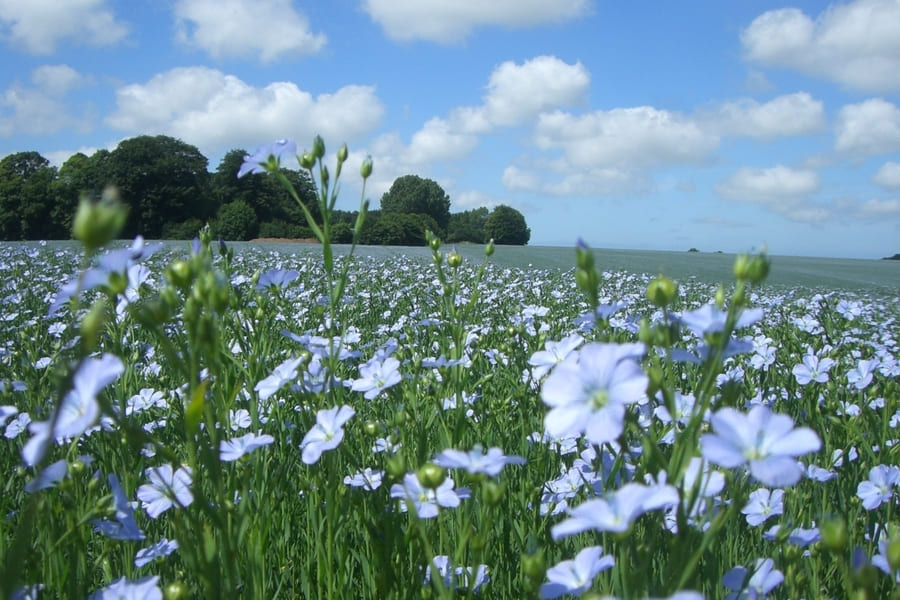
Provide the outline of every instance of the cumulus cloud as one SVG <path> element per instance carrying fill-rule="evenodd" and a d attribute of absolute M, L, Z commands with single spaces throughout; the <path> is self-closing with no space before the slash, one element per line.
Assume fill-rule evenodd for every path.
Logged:
<path fill-rule="evenodd" d="M 590 75 L 585 67 L 579 62 L 568 64 L 554 56 L 539 56 L 520 65 L 510 61 L 504 62 L 492 72 L 488 86 L 488 93 L 484 99 L 484 109 L 490 122 L 499 126 L 515 126 L 548 109 L 577 105 L 584 102 L 590 85 Z"/>
<path fill-rule="evenodd" d="M 705 131 L 694 121 L 679 114 L 649 106 L 630 107 L 605 111 L 600 110 L 580 115 L 558 111 L 540 114 L 535 131 L 535 144 L 543 150 L 560 149 L 571 165 L 578 167 L 626 167 L 695 163 L 702 162 L 719 143 L 718 137 Z"/>
<path fill-rule="evenodd" d="M 453 130 L 448 122 L 440 118 L 432 118 L 418 131 L 412 136 L 410 144 L 406 151 L 407 160 L 413 164 L 419 164 L 443 161 L 450 161 L 464 158 L 477 144 L 478 138 L 471 134 Z"/>
<path fill-rule="evenodd" d="M 52 134 L 67 128 L 73 128 L 81 131 L 88 128 L 90 119 L 86 116 L 74 117 L 65 101 L 65 96 L 72 89 L 90 80 L 66 65 L 44 65 L 33 70 L 31 75 L 32 87 L 16 82 L 0 93 L 0 137 L 8 137 L 18 133 L 39 134 Z"/>
<path fill-rule="evenodd" d="M 128 26 L 119 20 L 107 6 L 107 0 L 0 0 L 0 36 L 11 45 L 31 54 L 44 55 L 53 53 L 57 45 L 64 41 L 85 45 L 104 46 L 116 44 L 128 35 Z"/>
<path fill-rule="evenodd" d="M 326 43 L 326 35 L 319 33 L 313 33 L 306 17 L 294 9 L 290 0 L 179 0 L 174 7 L 176 22 L 176 38 L 182 42 L 200 49 L 217 59 L 232 57 L 254 57 L 265 63 L 270 62 L 286 54 L 308 55 L 318 52 Z"/>
<path fill-rule="evenodd" d="M 780 137 L 811 134 L 821 130 L 825 125 L 825 114 L 823 102 L 813 99 L 811 95 L 805 92 L 783 95 L 764 103 L 751 99 L 743 99 L 724 103 L 704 116 L 711 128 L 725 135 L 744 136 L 758 139 L 769 140 Z"/>
<path fill-rule="evenodd" d="M 807 74 L 836 82 L 847 87 L 866 91 L 883 92 L 900 90 L 900 34 L 900 4 L 894 0 L 858 0 L 845 4 L 833 5 L 814 19 L 794 7 L 769 11 L 756 18 L 741 34 L 741 40 L 747 60 L 762 64 L 793 69 Z"/>
<path fill-rule="evenodd" d="M 843 153 L 861 155 L 873 155 L 890 153 L 900 150 L 900 108 L 891 103 L 876 97 L 857 104 L 846 105 L 839 112 L 836 123 L 835 150 Z"/>
<path fill-rule="evenodd" d="M 900 189 L 900 163 L 892 162 L 887 162 L 878 170 L 873 178 L 873 182 L 880 186 L 890 189 Z"/>
<path fill-rule="evenodd" d="M 553 56 L 540 56 L 519 64 L 508 60 L 495 68 L 489 79 L 487 91 L 480 105 L 459 107 L 451 111 L 447 117 L 435 117 L 429 120 L 412 136 L 409 147 L 394 150 L 403 153 L 404 162 L 415 165 L 436 161 L 452 161 L 464 158 L 478 145 L 479 137 L 501 128 L 521 125 L 533 120 L 541 111 L 583 103 L 590 83 L 590 75 L 581 63 L 569 64 Z"/>
<path fill-rule="evenodd" d="M 116 91 L 116 108 L 106 121 L 109 126 L 129 134 L 153 133 L 172 135 L 198 146 L 207 156 L 234 147 L 252 148 L 260 143 L 287 137 L 294 137 L 301 146 L 318 133 L 328 140 L 353 142 L 377 127 L 384 110 L 373 88 L 368 86 L 347 85 L 332 93 L 314 97 L 291 82 L 274 82 L 262 87 L 255 87 L 234 76 L 210 68 L 198 66 L 174 69 L 158 74 L 145 83 L 125 85 Z"/>
<path fill-rule="evenodd" d="M 92 80 L 67 65 L 62 64 L 60 65 L 46 65 L 36 68 L 31 75 L 31 79 L 34 85 L 41 90 L 50 95 L 59 97 L 63 96 L 73 89 L 91 81 Z"/>
<path fill-rule="evenodd" d="M 585 15 L 591 8 L 590 0 L 556 0 L 552 2 L 540 0 L 433 0 L 424 3 L 420 0 L 364 0 L 363 9 L 375 22 L 379 24 L 390 38 L 400 41 L 422 40 L 446 44 L 456 43 L 465 39 L 475 28 L 485 26 L 500 26 L 512 28 L 521 28 L 566 21 Z"/>
<path fill-rule="evenodd" d="M 894 199 L 887 200 L 875 199 L 869 200 L 863 203 L 858 207 L 857 216 L 868 219 L 879 219 L 900 217 L 900 199 Z"/>
<path fill-rule="evenodd" d="M 823 221 L 829 217 L 829 212 L 825 207 L 812 204 L 809 196 L 821 188 L 821 182 L 817 172 L 805 169 L 796 169 L 780 165 L 770 168 L 743 168 L 715 186 L 715 191 L 724 198 L 758 205 L 798 222 L 815 223 Z"/>

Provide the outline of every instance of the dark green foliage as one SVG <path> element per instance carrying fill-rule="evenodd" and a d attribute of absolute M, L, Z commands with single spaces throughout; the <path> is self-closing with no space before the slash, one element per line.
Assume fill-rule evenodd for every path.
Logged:
<path fill-rule="evenodd" d="M 424 179 L 415 175 L 406 175 L 395 180 L 390 189 L 383 196 L 381 200 L 381 208 L 384 213 L 424 214 L 432 217 L 439 227 L 438 234 L 442 236 L 449 223 L 450 217 L 450 198 L 434 180 Z"/>
<path fill-rule="evenodd" d="M 347 244 L 352 243 L 353 233 L 353 227 L 348 223 L 344 222 L 340 222 L 331 227 L 331 239 L 334 243 L 341 244 Z"/>
<path fill-rule="evenodd" d="M 212 195 L 219 206 L 241 199 L 252 207 L 260 223 L 281 222 L 306 227 L 306 220 L 301 209 L 276 176 L 269 174 L 250 174 L 238 179 L 236 175 L 247 153 L 241 149 L 233 149 L 225 155 L 212 176 Z M 321 222 L 316 196 L 316 189 L 307 171 L 296 171 L 282 168 L 281 172 L 291 183 L 317 223 Z M 263 237 L 309 237 L 292 235 L 285 231 L 283 235 L 268 235 Z"/>
<path fill-rule="evenodd" d="M 207 219 L 213 214 L 215 207 L 209 188 L 210 175 L 207 169 L 207 160 L 196 147 L 167 136 L 140 136 L 123 141 L 111 154 L 107 163 L 107 180 L 119 188 L 123 202 L 130 205 L 130 215 L 124 234 L 127 238 L 139 234 L 149 238 L 161 237 L 164 225 L 169 222 L 182 222 L 192 217 Z"/>
<path fill-rule="evenodd" d="M 305 239 L 315 237 L 312 231 L 309 227 L 295 223 L 282 220 L 275 220 L 262 223 L 259 226 L 259 237 L 266 238 Z"/>
<path fill-rule="evenodd" d="M 419 214 L 393 213 L 387 213 L 383 213 L 370 221 L 368 213 L 366 224 L 361 234 L 361 243 L 367 245 L 420 246 L 426 245 L 425 231 L 430 230 L 434 231 L 437 224 L 429 215 Z"/>
<path fill-rule="evenodd" d="M 526 245 L 530 238 L 530 231 L 522 214 L 517 210 L 505 205 L 498 205 L 491 213 L 485 222 L 484 227 L 486 240 L 493 239 L 496 244 L 511 245 Z"/>
<path fill-rule="evenodd" d="M 472 210 L 451 214 L 446 233 L 446 241 L 450 243 L 464 242 L 481 243 L 486 242 L 484 230 L 484 225 L 489 215 L 488 209 L 483 207 Z"/>
<path fill-rule="evenodd" d="M 30 240 L 52 238 L 55 232 L 54 224 L 48 217 L 53 204 L 52 183 L 56 175 L 56 169 L 50 166 L 48 160 L 36 152 L 21 152 L 4 157 L 0 162 L 0 239 L 9 240 Z"/>
<path fill-rule="evenodd" d="M 191 240 L 198 236 L 205 223 L 204 221 L 198 218 L 192 218 L 180 223 L 167 223 L 163 226 L 162 235 L 162 239 L 181 240 Z"/>
<path fill-rule="evenodd" d="M 215 228 L 215 232 L 218 237 L 228 241 L 246 241 L 257 237 L 259 226 L 256 215 L 252 207 L 242 200 L 236 200 L 222 206 L 219 210 Z"/>

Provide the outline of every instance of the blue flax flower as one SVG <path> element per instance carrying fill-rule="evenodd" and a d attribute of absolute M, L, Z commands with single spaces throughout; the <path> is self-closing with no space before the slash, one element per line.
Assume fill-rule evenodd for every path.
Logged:
<path fill-rule="evenodd" d="M 355 410 L 349 406 L 344 406 L 321 410 L 317 412 L 316 424 L 305 436 L 300 445 L 302 452 L 302 461 L 308 465 L 315 464 L 319 459 L 323 451 L 335 449 L 343 439 L 344 433 L 343 425 L 355 415 Z"/>
<path fill-rule="evenodd" d="M 557 540 L 590 530 L 601 532 L 623 533 L 629 530 L 635 520 L 645 513 L 651 511 L 676 506 L 680 499 L 677 490 L 672 486 L 667 484 L 648 486 L 637 483 L 629 483 L 603 497 L 589 500 L 567 511 L 570 518 L 552 527 L 551 532 L 553 539 Z"/>
<path fill-rule="evenodd" d="M 894 494 L 894 489 L 900 485 L 900 469 L 896 466 L 877 465 L 869 471 L 869 479 L 858 484 L 857 495 L 862 502 L 864 509 L 873 510 L 882 504 L 890 502 Z"/>
<path fill-rule="evenodd" d="M 802 478 L 804 470 L 795 458 L 800 455 L 820 450 L 821 441 L 814 431 L 805 427 L 795 428 L 791 416 L 773 413 L 765 405 L 755 405 L 747 415 L 731 408 L 723 408 L 711 416 L 710 421 L 715 433 L 702 435 L 700 442 L 703 458 L 725 468 L 735 468 L 748 464 L 752 476 L 765 485 L 779 487 L 794 485 Z"/>
<path fill-rule="evenodd" d="M 192 481 L 192 473 L 189 467 L 183 466 L 174 471 L 171 465 L 167 464 L 160 467 L 150 468 L 145 472 L 151 483 L 140 486 L 137 492 L 137 496 L 150 517 L 154 519 L 171 507 L 183 508 L 193 503 L 193 495 L 190 488 Z"/>
<path fill-rule="evenodd" d="M 428 519 L 436 517 L 439 513 L 440 507 L 449 508 L 456 508 L 460 503 L 462 498 L 468 497 L 468 489 L 462 488 L 455 492 L 453 479 L 448 477 L 435 489 L 427 488 L 422 485 L 415 473 L 407 473 L 402 484 L 394 484 L 391 488 L 390 493 L 391 497 L 400 499 L 401 512 L 408 512 L 408 502 L 412 503 L 415 509 L 416 516 L 421 519 Z"/>
<path fill-rule="evenodd" d="M 573 560 L 565 560 L 547 570 L 546 575 L 549 581 L 540 587 L 540 597 L 545 600 L 554 599 L 568 594 L 580 596 L 590 588 L 596 575 L 613 567 L 616 562 L 612 556 L 604 555 L 602 546 L 591 546 L 581 550 Z"/>
<path fill-rule="evenodd" d="M 276 168 L 280 165 L 282 158 L 286 155 L 296 155 L 297 151 L 296 143 L 292 140 L 288 139 L 283 139 L 275 141 L 271 144 L 259 146 L 253 154 L 244 156 L 244 161 L 237 174 L 238 178 L 254 173 L 263 173 L 272 167 Z"/>
<path fill-rule="evenodd" d="M 552 408 L 545 417 L 545 430 L 552 437 L 562 437 L 583 434 L 591 444 L 600 445 L 614 441 L 620 436 L 624 428 L 624 418 L 627 405 L 644 400 L 648 381 L 637 360 L 645 353 L 644 344 L 615 344 L 591 343 L 571 355 L 555 367 L 545 381 L 541 392 L 543 401 Z"/>
<path fill-rule="evenodd" d="M 759 488 L 750 494 L 747 504 L 741 511 L 744 515 L 748 524 L 755 527 L 760 525 L 770 518 L 783 514 L 783 501 L 784 491 L 779 489 L 772 491 L 766 488 Z"/>
<path fill-rule="evenodd" d="M 350 388 L 354 391 L 363 392 L 365 400 L 372 400 L 385 390 L 401 382 L 402 377 L 399 371 L 400 364 L 399 360 L 393 357 L 388 357 L 381 360 L 374 358 L 359 366 L 360 378 L 353 381 Z"/>
<path fill-rule="evenodd" d="M 754 570 L 748 579 L 748 571 L 744 566 L 735 567 L 723 576 L 722 582 L 725 587 L 734 592 L 726 596 L 727 600 L 764 600 L 772 590 L 785 580 L 783 574 L 778 570 L 774 568 L 774 561 L 769 558 L 757 560 Z"/>
<path fill-rule="evenodd" d="M 447 449 L 437 455 L 434 460 L 435 464 L 447 468 L 461 468 L 472 474 L 481 473 L 494 477 L 498 475 L 505 465 L 512 464 L 521 465 L 527 463 L 524 458 L 517 456 L 506 456 L 500 448 L 492 446 L 485 455 L 482 447 L 477 445 L 468 453 L 453 449 Z"/>
<path fill-rule="evenodd" d="M 91 594 L 87 600 L 163 600 L 163 595 L 158 585 L 159 576 L 149 576 L 136 581 L 131 581 L 123 577 L 106 587 Z"/>
<path fill-rule="evenodd" d="M 286 360 L 280 364 L 274 369 L 272 374 L 257 383 L 254 389 L 258 394 L 261 400 L 267 400 L 285 385 L 296 379 L 298 375 L 298 368 L 302 361 L 302 357 L 298 357 Z"/>
<path fill-rule="evenodd" d="M 261 435 L 252 433 L 246 435 L 228 440 L 224 440 L 220 442 L 220 459 L 224 462 L 232 462 L 237 460 L 259 448 L 274 443 L 274 437 L 265 433 Z"/>
<path fill-rule="evenodd" d="M 116 475 L 111 473 L 108 477 L 108 481 L 113 493 L 114 520 L 105 519 L 92 521 L 95 530 L 112 539 L 119 540 L 136 541 L 145 539 L 145 534 L 139 529 L 134 518 L 134 509 L 132 503 L 128 501 Z"/>
<path fill-rule="evenodd" d="M 99 359 L 89 358 L 82 361 L 72 379 L 72 388 L 63 398 L 50 420 L 30 423 L 29 428 L 33 436 L 22 449 L 22 457 L 27 465 L 32 466 L 38 463 L 43 457 L 51 438 L 75 438 L 81 435 L 96 422 L 100 415 L 101 409 L 96 397 L 101 390 L 116 380 L 124 370 L 124 365 L 118 357 L 110 354 L 103 354 Z"/>
<path fill-rule="evenodd" d="M 474 571 L 472 567 L 454 566 L 447 555 L 438 555 L 433 558 L 432 563 L 427 568 L 425 574 L 425 585 L 430 584 L 434 572 L 440 577 L 445 589 L 470 590 L 475 593 L 484 585 L 490 582 L 490 578 L 487 565 L 481 564 Z"/>
<path fill-rule="evenodd" d="M 171 554 L 178 548 L 178 544 L 177 540 L 170 540 L 163 538 L 158 542 L 146 548 L 141 549 L 136 553 L 134 561 L 135 567 L 140 568 L 148 564 L 158 558 L 162 558 Z"/>

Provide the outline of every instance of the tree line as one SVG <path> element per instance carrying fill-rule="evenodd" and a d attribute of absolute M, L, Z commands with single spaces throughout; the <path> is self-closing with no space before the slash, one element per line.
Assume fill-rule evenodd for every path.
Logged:
<path fill-rule="evenodd" d="M 0 159 L 0 240 L 70 239 L 75 210 L 82 194 L 98 199 L 106 186 L 114 186 L 129 212 L 123 236 L 130 237 L 140 234 L 149 239 L 191 239 L 208 222 L 215 235 L 226 240 L 243 241 L 261 237 L 301 239 L 313 237 L 300 208 L 275 177 L 259 174 L 235 177 L 247 153 L 243 148 L 228 151 L 213 173 L 208 170 L 209 160 L 195 147 L 173 137 L 161 136 L 137 136 L 123 141 L 112 151 L 99 150 L 90 156 L 78 152 L 57 168 L 36 151 L 17 152 Z M 373 245 L 425 245 L 425 230 L 430 230 L 446 241 L 483 243 L 493 238 L 497 244 L 527 244 L 531 235 L 522 213 L 506 205 L 450 213 L 450 198 L 436 182 L 414 175 L 399 177 L 381 199 L 380 209 L 368 211 L 360 242 Z M 290 180 L 315 219 L 319 219 L 315 185 L 307 172 L 284 168 L 282 172 Z M 336 225 L 332 229 L 336 244 L 351 242 L 356 211 L 335 211 Z"/>

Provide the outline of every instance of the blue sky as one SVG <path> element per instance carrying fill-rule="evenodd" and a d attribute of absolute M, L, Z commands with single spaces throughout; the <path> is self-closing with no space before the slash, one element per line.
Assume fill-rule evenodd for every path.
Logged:
<path fill-rule="evenodd" d="M 346 141 L 354 167 L 369 154 L 376 168 L 366 192 L 375 205 L 397 176 L 415 174 L 436 180 L 450 194 L 453 211 L 507 203 L 526 215 L 535 245 L 572 245 L 580 237 L 599 248 L 743 252 L 766 247 L 771 254 L 879 258 L 900 251 L 900 1 L 858 0 L 851 2 L 619 2 L 596 0 L 64 0 L 0 0 L 0 155 L 35 149 L 58 166 L 76 151 L 91 153 L 138 134 L 167 134 L 198 146 L 214 169 L 225 152 L 291 136 L 302 149 L 319 132 L 331 151 Z M 340 207 L 354 210 L 360 201 L 358 180 L 346 177 Z"/>

